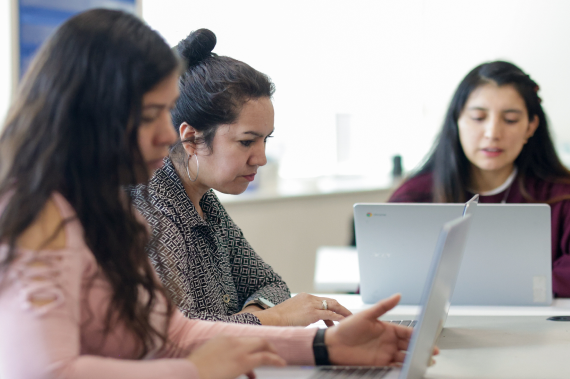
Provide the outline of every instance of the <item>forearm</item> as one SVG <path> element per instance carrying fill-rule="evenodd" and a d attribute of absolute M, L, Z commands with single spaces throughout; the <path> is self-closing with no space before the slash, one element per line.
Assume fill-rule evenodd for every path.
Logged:
<path fill-rule="evenodd" d="M 197 312 L 190 310 L 191 311 L 181 309 L 181 311 L 184 316 L 189 319 L 220 322 L 238 324 L 261 325 L 260 321 L 253 313 L 247 312 L 243 312 L 237 313 L 233 315 L 224 315 L 206 312 Z"/>
<path fill-rule="evenodd" d="M 283 322 L 278 316 L 280 315 L 277 313 L 273 313 L 254 304 L 242 308 L 244 309 L 237 314 L 244 314 L 248 313 L 256 317 L 259 321 L 261 325 L 283 326 Z"/>
<path fill-rule="evenodd" d="M 276 348 L 279 355 L 286 360 L 288 364 L 301 365 L 310 365 L 314 364 L 312 344 L 317 329 L 311 328 L 281 327 L 242 325 L 215 322 L 211 322 L 185 319 L 184 322 L 176 322 L 173 326 L 173 333 L 171 334 L 175 343 L 182 349 L 177 353 L 182 355 L 190 353 L 194 349 L 215 336 L 220 335 L 240 337 L 260 337 L 265 339 L 272 343 Z"/>

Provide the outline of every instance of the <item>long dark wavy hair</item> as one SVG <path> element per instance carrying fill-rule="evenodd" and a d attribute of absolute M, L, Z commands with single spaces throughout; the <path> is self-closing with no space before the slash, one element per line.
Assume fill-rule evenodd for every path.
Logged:
<path fill-rule="evenodd" d="M 161 37 L 135 16 L 119 11 L 96 9 L 78 15 L 65 22 L 41 48 L 23 79 L 20 88 L 10 109 L 0 139 L 0 197 L 11 196 L 0 218 L 0 241 L 9 245 L 8 255 L 0 264 L 1 274 L 16 257 L 16 240 L 33 222 L 54 192 L 60 192 L 72 206 L 84 230 L 83 238 L 112 287 L 113 295 L 106 321 L 106 332 L 110 331 L 115 321 L 120 319 L 137 337 L 141 358 L 154 348 L 156 337 L 166 343 L 166 330 L 158 330 L 151 325 L 149 316 L 159 296 L 167 296 L 157 281 L 144 249 L 148 241 L 148 231 L 135 216 L 129 195 L 121 191 L 122 186 L 148 181 L 148 175 L 137 141 L 137 132 L 141 119 L 143 95 L 180 68 L 179 60 Z M 168 315 L 173 311 L 169 301 Z"/>
<path fill-rule="evenodd" d="M 464 152 L 460 142 L 458 128 L 458 119 L 471 93 L 480 86 L 489 83 L 494 83 L 499 86 L 508 85 L 513 86 L 524 100 L 528 113 L 529 121 L 538 116 L 539 124 L 533 136 L 524 146 L 520 154 L 515 160 L 515 164 L 518 168 L 518 184 L 522 194 L 530 203 L 535 201 L 524 186 L 526 177 L 530 177 L 549 182 L 559 182 L 570 183 L 570 173 L 561 162 L 556 153 L 549 131 L 547 118 L 541 104 L 541 100 L 538 95 L 538 84 L 514 64 L 502 61 L 495 61 L 477 66 L 462 80 L 454 94 L 446 114 L 442 129 L 425 163 L 414 176 L 430 172 L 433 176 L 433 198 L 434 202 L 453 203 L 466 202 L 466 192 L 470 182 L 470 163 Z M 548 202 L 553 202 L 560 199 L 552 199 Z"/>

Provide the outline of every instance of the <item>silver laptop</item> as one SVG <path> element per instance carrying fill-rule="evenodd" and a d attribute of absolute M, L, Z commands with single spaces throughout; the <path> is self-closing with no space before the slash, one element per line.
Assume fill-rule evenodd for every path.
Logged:
<path fill-rule="evenodd" d="M 453 305 L 480 305 L 507 306 L 550 305 L 552 301 L 550 206 L 542 204 L 479 204 L 452 300 Z M 422 292 L 421 284 L 425 281 L 439 230 L 444 223 L 461 215 L 464 210 L 464 204 L 419 204 L 388 203 L 384 204 L 355 204 L 354 210 L 361 285 L 360 290 L 364 302 L 373 303 L 395 292 L 402 293 L 402 304 L 419 304 Z"/>
<path fill-rule="evenodd" d="M 422 378 L 427 368 L 436 339 L 446 318 L 450 300 L 459 270 L 471 222 L 471 215 L 466 216 L 446 223 L 439 234 L 427 280 L 422 286 L 423 290 L 422 301 L 422 310 L 412 336 L 407 355 L 401 368 L 359 367 L 332 366 L 316 367 L 259 368 L 255 370 L 258 379 L 316 378 L 330 379 L 352 378 L 418 379 Z"/>

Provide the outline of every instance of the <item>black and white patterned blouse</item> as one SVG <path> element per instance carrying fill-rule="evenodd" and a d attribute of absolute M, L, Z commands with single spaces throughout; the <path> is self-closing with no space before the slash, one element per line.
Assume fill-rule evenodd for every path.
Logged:
<path fill-rule="evenodd" d="M 274 270 L 257 255 L 244 237 L 242 231 L 232 220 L 211 189 L 199 200 L 205 219 L 200 217 L 188 196 L 170 160 L 166 158 L 164 167 L 156 172 L 146 188 L 140 185 L 131 190 L 135 206 L 151 225 L 154 237 L 159 237 L 154 247 L 150 247 L 148 253 L 161 279 L 174 302 L 187 317 L 206 320 L 239 323 L 260 324 L 259 319 L 250 313 L 237 314 L 245 304 L 255 297 L 261 296 L 276 304 L 280 303 L 290 298 L 290 292 L 287 285 Z M 144 197 L 145 189 L 148 190 L 148 202 Z"/>

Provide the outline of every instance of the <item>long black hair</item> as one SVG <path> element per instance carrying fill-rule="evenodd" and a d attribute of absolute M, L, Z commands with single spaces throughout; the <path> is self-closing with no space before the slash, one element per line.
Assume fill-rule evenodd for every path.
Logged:
<path fill-rule="evenodd" d="M 16 239 L 31 225 L 54 192 L 60 192 L 72 206 L 84 230 L 84 239 L 114 291 L 106 322 L 107 332 L 117 318 L 138 337 L 141 357 L 154 347 L 156 338 L 166 341 L 166 330 L 156 330 L 148 319 L 158 296 L 166 296 L 155 276 L 144 249 L 148 239 L 148 232 L 135 216 L 129 196 L 121 192 L 121 186 L 133 184 L 148 180 L 148 175 L 137 141 L 137 132 L 141 119 L 143 95 L 180 68 L 179 60 L 161 37 L 135 16 L 119 11 L 96 9 L 74 16 L 62 25 L 38 52 L 23 80 L 7 117 L 0 140 L 0 198 L 11 197 L 0 219 L 0 241 L 9 245 L 8 255 L 0 264 L 3 272 L 16 257 Z M 144 292 L 148 295 L 148 301 L 140 302 Z M 169 304 L 168 313 L 173 311 Z"/>
<path fill-rule="evenodd" d="M 184 121 L 203 134 L 201 138 L 183 142 L 204 143 L 211 151 L 212 141 L 219 125 L 236 123 L 243 105 L 248 101 L 272 96 L 275 90 L 274 85 L 268 76 L 260 72 L 243 62 L 226 56 L 220 56 L 212 52 L 217 42 L 215 34 L 207 29 L 199 29 L 191 33 L 175 47 L 181 57 L 186 60 L 187 66 L 179 81 L 180 96 L 175 108 L 172 112 L 172 120 L 177 133 L 180 126 Z M 180 142 L 171 150 L 171 158 L 178 164 L 184 163 L 184 153 Z"/>
<path fill-rule="evenodd" d="M 541 100 L 538 94 L 538 84 L 514 64 L 502 61 L 495 61 L 477 66 L 462 80 L 454 94 L 446 114 L 442 129 L 425 163 L 414 176 L 430 172 L 433 176 L 433 200 L 437 202 L 466 202 L 466 192 L 470 182 L 470 164 L 464 152 L 460 142 L 458 128 L 458 119 L 471 93 L 480 86 L 489 83 L 494 83 L 499 86 L 508 85 L 513 86 L 524 100 L 528 112 L 529 122 L 537 116 L 539 120 L 539 124 L 533 137 L 529 139 L 516 159 L 515 164 L 518 168 L 518 181 L 521 192 L 527 200 L 534 201 L 524 186 L 526 176 L 546 181 L 553 182 L 570 182 L 570 173 L 561 162 L 556 153 L 549 131 L 547 118 L 541 104 Z"/>

